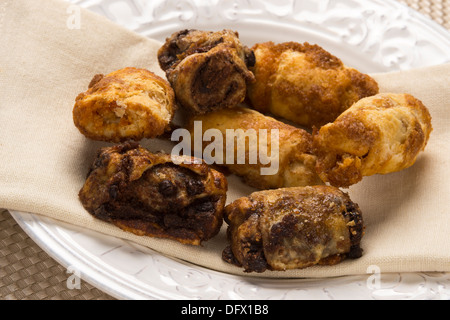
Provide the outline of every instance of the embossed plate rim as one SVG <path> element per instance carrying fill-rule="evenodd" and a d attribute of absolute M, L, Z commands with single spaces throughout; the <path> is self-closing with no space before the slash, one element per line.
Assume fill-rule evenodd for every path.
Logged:
<path fill-rule="evenodd" d="M 369 276 L 352 276 L 335 278 L 284 280 L 253 278 L 249 279 L 222 273 L 163 256 L 150 249 L 122 240 L 106 252 L 106 256 L 115 252 L 121 254 L 121 250 L 128 254 L 143 252 L 154 260 L 146 267 L 139 271 L 142 275 L 147 271 L 157 271 L 151 284 L 140 281 L 129 274 L 102 260 L 73 239 L 82 232 L 78 228 L 44 217 L 22 212 L 10 211 L 13 217 L 29 236 L 46 252 L 65 267 L 76 266 L 81 273 L 81 278 L 114 297 L 122 299 L 251 299 L 272 298 L 289 299 L 308 298 L 320 294 L 321 299 L 348 299 L 365 297 L 372 298 L 408 299 L 413 298 L 450 298 L 450 293 L 439 289 L 450 284 L 450 274 L 392 274 L 379 290 L 372 290 L 367 287 L 366 282 Z M 403 24 L 408 27 L 421 28 L 433 31 L 435 37 L 441 37 L 445 45 L 450 48 L 450 35 L 442 26 L 402 4 L 391 0 L 367 0 L 366 4 L 375 4 L 398 12 L 399 23 L 397 31 L 401 33 Z M 91 9 L 101 4 L 119 2 L 115 0 L 66 0 Z M 101 249 L 104 241 L 108 242 L 110 237 L 96 232 L 88 231 L 87 241 L 92 241 L 92 246 L 99 245 Z M 398 292 L 394 289 L 401 284 L 402 277 L 412 277 L 414 286 L 403 292 Z M 184 0 L 164 0 L 151 2 L 162 4 L 186 3 Z M 208 1 L 196 0 L 189 3 L 204 9 Z M 126 0 L 137 9 L 142 0 Z M 253 0 L 235 0 L 228 3 L 253 3 L 258 2 Z M 386 70 L 401 69 L 400 65 L 386 66 Z M 144 35 L 157 37 L 156 33 L 150 33 L 138 28 Z M 353 0 L 341 0 L 340 3 L 349 4 Z M 325 0 L 326 3 L 337 3 L 332 0 Z M 180 28 L 178 23 L 173 28 Z M 155 23 L 147 21 L 150 26 Z M 419 64 L 426 65 L 422 60 Z M 271 1 L 262 1 L 267 4 Z M 308 23 L 303 27 L 307 29 Z M 342 286 L 344 291 L 339 291 Z M 381 72 L 383 67 L 379 65 Z"/>

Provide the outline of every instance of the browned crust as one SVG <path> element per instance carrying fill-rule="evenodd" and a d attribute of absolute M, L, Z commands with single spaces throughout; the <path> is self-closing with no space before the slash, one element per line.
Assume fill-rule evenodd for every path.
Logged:
<path fill-rule="evenodd" d="M 172 34 L 158 52 L 158 58 L 161 68 L 166 72 L 167 78 L 174 89 L 179 104 L 189 112 L 193 114 L 203 114 L 217 109 L 233 107 L 245 100 L 247 84 L 254 81 L 254 74 L 248 70 L 249 66 L 254 64 L 254 56 L 252 51 L 240 42 L 238 33 L 230 30 L 225 30 L 214 32 L 195 30 L 183 30 Z"/>
<path fill-rule="evenodd" d="M 79 193 L 80 200 L 87 211 L 97 218 L 111 223 L 126 231 L 145 236 L 173 239 L 185 244 L 199 245 L 204 241 L 211 239 L 218 233 L 222 224 L 227 188 L 227 181 L 221 173 L 211 169 L 202 161 L 192 158 L 193 163 L 174 164 L 169 154 L 153 154 L 134 143 L 128 142 L 116 146 L 100 149 L 89 173 L 85 183 Z"/>
<path fill-rule="evenodd" d="M 318 156 L 317 171 L 322 180 L 338 187 L 348 187 L 361 181 L 363 177 L 375 174 L 385 174 L 406 169 L 414 164 L 419 154 L 426 146 L 432 130 L 431 117 L 429 112 L 422 102 L 409 94 L 381 94 L 361 100 L 345 112 L 334 122 L 329 124 L 314 132 L 313 136 L 314 144 L 314 153 Z"/>
<path fill-rule="evenodd" d="M 271 166 L 260 162 L 253 164 L 249 164 L 249 146 L 246 142 L 245 149 L 245 164 L 237 164 L 236 160 L 234 164 L 226 163 L 224 165 L 230 172 L 242 177 L 246 184 L 259 189 L 271 189 L 287 187 L 323 184 L 316 172 L 316 159 L 313 153 L 312 135 L 304 130 L 287 124 L 248 108 L 240 107 L 223 109 L 214 111 L 204 115 L 198 115 L 193 117 L 187 121 L 186 127 L 191 133 L 191 137 L 194 137 L 194 121 L 201 121 L 203 133 L 207 130 L 212 129 L 217 129 L 224 135 L 224 145 L 223 153 L 225 159 L 227 153 L 225 142 L 227 130 L 233 130 L 241 129 L 245 131 L 250 129 L 255 130 L 257 137 L 259 134 L 259 130 L 267 130 L 268 148 L 271 149 L 271 130 L 275 129 L 279 130 L 279 169 L 277 173 L 272 175 L 261 175 L 261 168 Z M 202 148 L 204 149 L 211 142 L 204 142 Z M 237 150 L 234 150 L 234 155 L 236 158 Z M 192 141 L 195 149 L 194 141 Z"/>
<path fill-rule="evenodd" d="M 358 205 L 350 200 L 349 196 L 336 188 L 328 186 L 315 186 L 313 187 L 291 188 L 257 192 L 247 197 L 243 197 L 226 206 L 224 219 L 229 225 L 227 233 L 231 245 L 224 250 L 222 256 L 225 261 L 243 267 L 245 272 L 263 272 L 267 270 L 285 270 L 279 265 L 289 268 L 304 268 L 314 265 L 329 265 L 338 263 L 347 258 L 358 258 L 362 255 L 361 242 L 364 232 L 362 215 Z M 322 245 L 326 246 L 336 241 L 336 249 L 318 257 L 315 248 Z M 282 252 L 291 250 L 300 254 L 294 260 L 286 260 Z M 348 240 L 340 239 L 341 235 L 334 239 L 334 234 L 346 235 Z M 269 220 L 273 220 L 268 231 L 264 226 Z M 337 221 L 332 223 L 328 221 Z"/>

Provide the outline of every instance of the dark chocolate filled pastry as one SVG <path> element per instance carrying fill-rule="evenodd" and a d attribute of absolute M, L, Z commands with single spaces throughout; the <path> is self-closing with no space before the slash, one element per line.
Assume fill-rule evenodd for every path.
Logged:
<path fill-rule="evenodd" d="M 243 267 L 245 272 L 263 272 L 267 270 L 276 270 L 299 269 L 315 265 L 334 265 L 347 258 L 358 258 L 363 254 L 360 245 L 364 230 L 362 215 L 358 205 L 352 202 L 347 194 L 334 187 L 326 186 L 288 188 L 256 192 L 247 197 L 241 198 L 226 206 L 224 219 L 229 225 L 227 232 L 231 245 L 223 251 L 223 260 Z"/>
<path fill-rule="evenodd" d="M 215 32 L 210 32 L 195 30 L 185 30 L 174 33 L 165 43 L 158 52 L 158 59 L 161 67 L 166 73 L 167 78 L 173 87 L 178 103 L 193 114 L 201 114 L 221 108 L 233 107 L 242 102 L 246 98 L 247 83 L 255 81 L 254 74 L 247 69 L 255 64 L 254 52 L 241 43 L 237 32 L 226 30 Z"/>
<path fill-rule="evenodd" d="M 79 197 L 86 210 L 97 218 L 107 221 L 127 231 L 139 235 L 173 239 L 185 244 L 198 245 L 216 235 L 219 231 L 223 221 L 223 212 L 226 200 L 227 182 L 222 174 L 209 168 L 202 160 L 188 157 L 178 157 L 176 162 L 181 164 L 175 164 L 170 154 L 154 154 L 141 147 L 137 143 L 127 142 L 119 145 L 100 149 L 84 185 L 79 193 Z"/>

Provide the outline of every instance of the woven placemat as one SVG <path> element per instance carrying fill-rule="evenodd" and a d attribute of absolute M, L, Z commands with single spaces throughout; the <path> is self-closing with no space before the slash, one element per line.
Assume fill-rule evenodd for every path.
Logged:
<path fill-rule="evenodd" d="M 19 226 L 8 211 L 0 210 L 0 298 L 4 300 L 108 300 L 114 299 L 81 279 L 79 288 L 69 289 L 67 284 L 71 273 L 67 274 L 67 269 L 60 265 L 38 246 L 34 242 Z"/>
<path fill-rule="evenodd" d="M 0 299 L 5 300 L 111 300 L 115 299 L 82 280 L 79 289 L 70 289 L 67 285 L 68 276 L 66 268 L 62 266 L 41 249 L 20 227 L 8 212 L 0 209 Z M 429 17 L 450 30 L 450 0 L 397 0 Z"/>
<path fill-rule="evenodd" d="M 420 12 L 426 16 L 432 19 L 446 28 L 450 30 L 450 0 L 397 0 L 402 3 L 403 3 Z"/>

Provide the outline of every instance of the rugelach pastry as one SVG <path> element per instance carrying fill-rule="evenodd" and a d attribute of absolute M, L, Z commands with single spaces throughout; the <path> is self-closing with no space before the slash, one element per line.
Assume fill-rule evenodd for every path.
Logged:
<path fill-rule="evenodd" d="M 87 91 L 78 95 L 73 111 L 73 121 L 80 132 L 90 139 L 117 143 L 132 139 L 136 141 L 146 138 L 155 138 L 165 133 L 169 128 L 176 109 L 174 92 L 169 83 L 148 70 L 133 68 L 125 68 L 106 75 L 96 75 L 92 80 Z"/>
<path fill-rule="evenodd" d="M 184 244 L 199 245 L 215 236 L 219 231 L 223 221 L 223 211 L 226 199 L 227 185 L 226 178 L 220 173 L 210 168 L 201 160 L 188 157 L 178 157 L 174 158 L 167 154 L 154 154 L 143 148 L 134 142 L 127 142 L 116 146 L 100 149 L 87 177 L 86 181 L 79 193 L 79 197 L 86 210 L 95 217 L 113 224 L 124 230 L 142 236 L 165 238 L 176 240 Z"/>
<path fill-rule="evenodd" d="M 253 66 L 255 62 L 253 52 L 241 43 L 237 32 L 226 30 L 215 32 L 211 32 L 196 30 L 183 30 L 173 34 L 158 51 L 158 59 L 161 67 L 166 73 L 167 78 L 174 89 L 178 104 L 192 114 L 201 114 L 223 108 L 233 107 L 242 102 L 246 96 L 247 84 L 255 80 L 253 73 L 249 71 L 248 67 Z"/>
<path fill-rule="evenodd" d="M 308 128 L 315 126 L 319 127 L 334 120 L 344 111 L 360 99 L 377 94 L 379 89 L 376 81 L 369 76 L 344 65 L 342 61 L 319 46 L 306 43 L 289 42 L 278 44 L 268 42 L 257 44 L 253 47 L 257 63 L 250 69 L 254 74 L 257 80 L 248 86 L 248 100 L 253 108 L 263 113 L 270 113 L 276 116 L 281 117 Z"/>
<path fill-rule="evenodd" d="M 194 140 L 196 135 L 194 123 L 198 122 L 202 127 L 202 135 L 211 129 L 216 130 L 222 140 L 216 151 L 222 154 L 218 159 L 223 163 L 214 163 L 226 167 L 230 172 L 242 177 L 246 184 L 259 189 L 273 189 L 277 188 L 323 184 L 315 169 L 316 165 L 316 157 L 312 151 L 312 135 L 306 131 L 289 125 L 251 109 L 242 107 L 217 110 L 204 115 L 198 115 L 190 119 L 186 127 L 190 131 L 194 150 L 200 147 L 205 159 L 206 150 L 214 143 L 218 142 L 213 138 L 204 140 L 200 146 L 196 145 Z M 212 153 L 208 152 L 206 158 Z"/>
<path fill-rule="evenodd" d="M 362 214 L 357 204 L 351 201 L 347 194 L 334 187 L 328 186 L 312 186 L 255 192 L 249 196 L 241 198 L 226 206 L 224 219 L 228 224 L 227 234 L 230 244 L 223 252 L 223 260 L 243 268 L 245 272 L 255 272 L 259 273 L 269 270 L 283 271 L 290 269 L 300 269 L 316 265 L 334 265 L 347 258 L 358 258 L 362 256 L 362 250 L 360 245 L 364 232 L 364 228 Z"/>
<path fill-rule="evenodd" d="M 432 130 L 431 117 L 428 110 L 421 101 L 408 94 L 380 94 L 359 101 L 346 111 L 333 122 L 322 127 L 314 133 L 314 149 L 318 158 L 317 165 L 317 171 L 323 181 L 338 187 L 348 187 L 362 180 L 363 176 L 370 176 L 376 174 L 386 174 L 399 171 L 410 167 L 415 163 L 419 153 L 425 149 Z"/>

